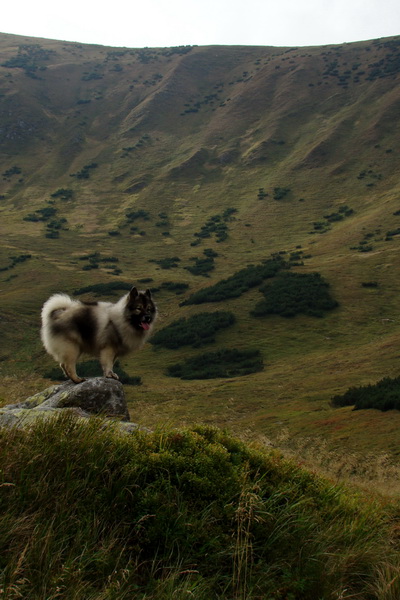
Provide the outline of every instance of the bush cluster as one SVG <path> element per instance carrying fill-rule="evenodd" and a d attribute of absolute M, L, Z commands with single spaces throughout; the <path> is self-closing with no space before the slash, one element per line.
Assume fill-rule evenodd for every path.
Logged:
<path fill-rule="evenodd" d="M 22 263 L 32 258 L 32 254 L 20 254 L 22 255 L 14 256 L 10 256 L 10 264 L 4 267 L 0 267 L 0 272 L 3 272 L 11 269 L 15 267 L 17 264 Z"/>
<path fill-rule="evenodd" d="M 94 269 L 98 269 L 100 265 L 106 267 L 104 268 L 112 269 L 111 273 L 117 275 L 121 274 L 122 270 L 115 265 L 120 261 L 117 257 L 112 256 L 106 257 L 102 257 L 99 252 L 95 252 L 88 255 L 84 255 L 78 258 L 80 261 L 84 261 L 85 263 L 82 268 L 82 270 L 87 271 Z"/>
<path fill-rule="evenodd" d="M 271 314 L 278 314 L 285 317 L 292 317 L 301 313 L 313 316 L 322 317 L 325 311 L 331 310 L 339 305 L 331 296 L 329 290 L 329 284 L 323 279 L 319 273 L 312 273 L 308 274 L 288 272 L 284 272 L 279 274 L 274 281 L 259 289 L 264 294 L 265 299 L 258 303 L 255 308 L 251 313 L 254 316 L 259 317 Z"/>
<path fill-rule="evenodd" d="M 79 363 L 78 367 L 79 375 L 82 377 L 98 377 L 102 376 L 102 370 L 98 360 L 90 360 Z M 141 385 L 142 382 L 140 376 L 129 376 L 121 366 L 118 360 L 114 365 L 113 370 L 119 377 L 120 383 L 127 385 Z M 60 368 L 58 367 L 53 367 L 45 372 L 42 376 L 53 381 L 59 381 L 65 378 Z"/>
<path fill-rule="evenodd" d="M 226 378 L 246 375 L 263 370 L 263 360 L 259 350 L 222 349 L 215 352 L 202 354 L 188 359 L 183 362 L 169 366 L 167 370 L 167 375 L 187 380 L 198 379 Z"/>
<path fill-rule="evenodd" d="M 90 177 L 90 172 L 98 167 L 98 163 L 93 162 L 89 164 L 84 166 L 81 170 L 76 173 L 70 175 L 71 177 L 75 177 L 78 179 L 89 179 Z"/>
<path fill-rule="evenodd" d="M 349 406 L 354 405 L 354 410 L 367 409 L 371 408 L 383 411 L 391 410 L 395 409 L 400 410 L 400 377 L 394 378 L 386 377 L 374 384 L 369 384 L 365 386 L 353 387 L 343 394 L 334 396 L 331 401 L 334 406 Z"/>
<path fill-rule="evenodd" d="M 93 284 L 74 290 L 73 293 L 75 295 L 79 295 L 89 293 L 93 293 L 96 295 L 112 295 L 115 291 L 119 290 L 128 291 L 132 288 L 132 284 L 126 282 L 120 281 L 112 281 L 103 283 Z"/>
<path fill-rule="evenodd" d="M 226 299 L 238 297 L 251 288 L 261 284 L 264 280 L 275 276 L 278 271 L 285 267 L 285 263 L 281 257 L 278 256 L 264 261 L 258 265 L 251 265 L 237 272 L 229 278 L 220 281 L 214 285 L 202 289 L 194 293 L 185 301 L 180 305 L 199 304 L 209 302 L 218 302 Z"/>
<path fill-rule="evenodd" d="M 154 345 L 171 349 L 175 349 L 187 345 L 191 346 L 196 348 L 215 341 L 215 333 L 219 330 L 234 324 L 235 318 L 233 314 L 229 312 L 218 311 L 213 313 L 199 313 L 188 318 L 182 318 L 173 322 L 168 326 L 156 332 L 149 341 Z"/>
<path fill-rule="evenodd" d="M 184 293 L 189 287 L 189 284 L 181 282 L 176 282 L 166 281 L 168 282 L 163 282 L 160 287 L 161 288 L 152 288 L 154 292 L 158 291 L 159 290 L 164 290 L 169 292 L 173 292 L 177 295 Z"/>
<path fill-rule="evenodd" d="M 62 188 L 60 188 L 53 193 L 51 195 L 52 198 L 59 198 L 62 200 L 68 200 L 72 199 L 74 193 L 72 189 Z"/>
<path fill-rule="evenodd" d="M 183 267 L 187 270 L 192 274 L 198 276 L 203 276 L 208 277 L 210 272 L 215 268 L 214 257 L 196 257 L 191 260 L 193 260 L 193 264 L 189 266 Z"/>
<path fill-rule="evenodd" d="M 212 234 L 215 234 L 216 240 L 218 243 L 226 240 L 228 236 L 228 228 L 227 223 L 235 218 L 233 216 L 238 210 L 229 206 L 223 213 L 212 216 L 201 228 L 200 232 L 197 232 L 193 235 L 198 239 L 190 245 L 194 246 L 198 245 L 203 238 L 210 238 Z"/>
<path fill-rule="evenodd" d="M 144 210 L 140 209 L 141 210 L 133 211 L 128 211 L 125 215 L 128 223 L 131 223 L 138 219 L 149 220 L 150 216 L 148 212 Z"/>
<path fill-rule="evenodd" d="M 157 259 L 152 259 L 148 262 L 152 262 L 158 264 L 161 268 L 162 269 L 169 270 L 169 269 L 178 267 L 178 263 L 180 262 L 180 258 L 178 257 L 167 257 L 167 258 L 156 260 Z"/>
<path fill-rule="evenodd" d="M 53 206 L 47 206 L 37 210 L 33 213 L 29 214 L 23 218 L 24 221 L 41 222 L 45 222 L 55 216 L 58 210 L 58 209 Z"/>
<path fill-rule="evenodd" d="M 22 172 L 21 168 L 17 166 L 14 166 L 8 169 L 4 172 L 2 174 L 3 179 L 8 179 L 12 176 L 17 174 L 21 174 Z"/>

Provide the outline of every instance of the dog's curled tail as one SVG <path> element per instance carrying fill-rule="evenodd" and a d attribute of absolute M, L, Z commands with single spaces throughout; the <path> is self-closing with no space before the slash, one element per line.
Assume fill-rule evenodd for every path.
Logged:
<path fill-rule="evenodd" d="M 70 298 L 67 294 L 63 294 L 55 294 L 48 299 L 44 304 L 42 308 L 41 314 L 42 320 L 42 324 L 45 325 L 50 321 L 55 318 L 59 311 L 61 312 L 77 303 L 78 302 Z"/>

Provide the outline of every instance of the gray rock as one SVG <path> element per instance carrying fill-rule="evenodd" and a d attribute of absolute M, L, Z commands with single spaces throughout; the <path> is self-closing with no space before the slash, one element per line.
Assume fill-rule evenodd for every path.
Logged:
<path fill-rule="evenodd" d="M 85 418 L 95 415 L 113 418 L 125 422 L 122 429 L 128 432 L 139 428 L 138 424 L 130 423 L 129 413 L 122 384 L 118 380 L 103 378 L 91 378 L 77 385 L 71 381 L 58 385 L 52 386 L 19 403 L 5 406 L 0 408 L 0 426 L 24 426 L 38 419 L 46 419 L 66 409 L 74 412 L 78 417 Z"/>

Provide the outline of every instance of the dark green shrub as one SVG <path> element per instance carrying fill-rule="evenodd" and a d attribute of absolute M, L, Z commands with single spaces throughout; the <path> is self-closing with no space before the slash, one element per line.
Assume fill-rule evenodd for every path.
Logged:
<path fill-rule="evenodd" d="M 52 194 L 51 195 L 52 198 L 59 198 L 62 200 L 70 200 L 73 196 L 74 193 L 73 190 L 64 188 L 59 188 L 57 191 Z"/>
<path fill-rule="evenodd" d="M 149 220 L 150 216 L 148 212 L 144 210 L 140 210 L 136 211 L 130 211 L 125 214 L 126 217 L 128 222 L 129 223 L 133 222 L 138 219 Z"/>
<path fill-rule="evenodd" d="M 23 218 L 23 220 L 28 221 L 32 221 L 36 222 L 41 221 L 47 221 L 51 218 L 56 215 L 58 209 L 52 206 L 48 206 L 43 208 L 39 209 Z"/>
<path fill-rule="evenodd" d="M 17 264 L 22 263 L 32 258 L 32 254 L 22 254 L 20 255 L 14 256 L 10 256 L 10 260 L 11 260 L 10 264 L 5 267 L 0 267 L 0 272 L 6 271 L 15 267 Z"/>
<path fill-rule="evenodd" d="M 193 235 L 198 239 L 190 245 L 198 245 L 201 239 L 208 238 L 214 234 L 218 243 L 227 239 L 228 235 L 228 227 L 226 223 L 235 219 L 231 216 L 236 213 L 238 209 L 232 208 L 227 208 L 222 215 L 218 214 L 209 218 L 205 224 L 201 228 L 200 232 L 197 232 Z"/>
<path fill-rule="evenodd" d="M 257 304 L 255 308 L 251 313 L 254 316 L 259 317 L 271 314 L 278 314 L 285 317 L 292 317 L 301 313 L 313 316 L 321 317 L 325 311 L 331 310 L 339 304 L 330 296 L 329 289 L 329 284 L 323 279 L 319 273 L 304 274 L 300 273 L 285 272 L 279 274 L 271 284 L 264 285 L 260 290 L 264 295 L 265 299 Z"/>
<path fill-rule="evenodd" d="M 167 375 L 187 380 L 198 379 L 226 378 L 246 375 L 263 370 L 263 362 L 261 354 L 259 350 L 249 350 L 223 349 L 216 352 L 203 354 L 188 359 L 182 363 L 178 363 L 167 368 Z"/>
<path fill-rule="evenodd" d="M 131 284 L 126 282 L 118 281 L 111 281 L 111 282 L 95 284 L 89 285 L 78 289 L 73 291 L 73 295 L 79 295 L 87 293 L 93 293 L 96 295 L 112 295 L 114 291 L 118 290 L 129 291 L 134 286 Z"/>
<path fill-rule="evenodd" d="M 13 166 L 2 173 L 3 178 L 8 178 L 12 176 L 17 174 L 21 174 L 22 171 L 20 167 L 16 166 Z"/>
<path fill-rule="evenodd" d="M 175 294 L 180 294 L 187 290 L 189 288 L 189 284 L 180 282 L 165 282 L 161 284 L 161 289 L 177 293 Z M 150 281 L 152 281 L 151 278 Z"/>
<path fill-rule="evenodd" d="M 374 384 L 369 384 L 364 386 L 348 388 L 350 389 L 342 395 L 336 395 L 331 400 L 332 405 L 337 406 L 349 406 L 354 405 L 354 410 L 367 409 L 371 408 L 383 411 L 391 410 L 395 409 L 400 410 L 400 377 L 394 378 L 386 377 Z"/>
<path fill-rule="evenodd" d="M 362 287 L 369 288 L 377 288 L 378 286 L 378 282 L 374 281 L 369 281 L 371 282 L 362 282 Z"/>
<path fill-rule="evenodd" d="M 280 200 L 285 198 L 291 191 L 291 188 L 275 187 L 274 190 L 273 198 L 276 200 Z"/>
<path fill-rule="evenodd" d="M 79 375 L 86 378 L 102 376 L 102 370 L 98 360 L 89 360 L 78 364 L 77 370 L 79 371 Z M 122 384 L 129 385 L 141 385 L 142 382 L 140 376 L 129 376 L 121 366 L 117 360 L 113 368 L 114 372 L 119 376 L 119 380 Z M 53 367 L 44 373 L 43 376 L 48 379 L 55 381 L 63 380 L 65 377 L 59 367 Z"/>
<path fill-rule="evenodd" d="M 71 177 L 75 177 L 78 179 L 89 179 L 90 175 L 90 172 L 98 167 L 98 163 L 93 162 L 89 164 L 84 166 L 81 170 L 76 173 L 70 175 Z"/>
<path fill-rule="evenodd" d="M 148 261 L 158 264 L 162 269 L 170 270 L 169 269 L 178 267 L 178 263 L 180 262 L 180 258 L 178 257 L 169 257 L 171 258 L 166 258 L 158 260 L 153 259 L 153 260 Z"/>
<path fill-rule="evenodd" d="M 251 265 L 237 272 L 229 278 L 222 280 L 216 284 L 200 290 L 191 295 L 182 305 L 195 304 L 199 304 L 207 302 L 218 302 L 230 298 L 234 298 L 238 297 L 251 288 L 261 284 L 264 279 L 274 277 L 278 271 L 286 266 L 282 258 L 278 256 L 276 258 L 269 259 L 258 265 Z"/>
<path fill-rule="evenodd" d="M 182 318 L 172 323 L 168 326 L 156 332 L 150 340 L 151 344 L 166 347 L 164 348 L 175 349 L 187 345 L 194 347 L 199 347 L 215 341 L 215 333 L 219 330 L 227 327 L 235 323 L 235 318 L 232 313 L 220 311 L 212 313 L 199 313 L 188 318 Z"/>
<path fill-rule="evenodd" d="M 213 257 L 207 257 L 203 258 L 193 258 L 194 263 L 193 265 L 185 267 L 184 268 L 194 275 L 199 276 L 199 275 L 208 277 L 209 272 L 213 270 L 215 266 Z"/>

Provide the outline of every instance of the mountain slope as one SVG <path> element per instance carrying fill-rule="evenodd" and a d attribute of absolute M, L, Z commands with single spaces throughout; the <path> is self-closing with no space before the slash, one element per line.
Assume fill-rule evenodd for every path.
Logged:
<path fill-rule="evenodd" d="M 337 446 L 395 450 L 399 415 L 331 408 L 328 399 L 350 387 L 397 374 L 399 246 L 400 209 L 398 171 L 400 38 L 394 38 L 334 46 L 303 48 L 241 47 L 189 47 L 148 49 L 108 48 L 1 34 L 0 39 L 0 150 L 1 309 L 3 397 L 21 394 L 19 379 L 30 375 L 31 386 L 43 387 L 42 373 L 53 363 L 44 354 L 37 333 L 41 305 L 48 294 L 111 281 L 135 282 L 149 278 L 160 308 L 160 328 L 206 309 L 180 305 L 193 292 L 228 277 L 251 263 L 257 264 L 278 252 L 298 257 L 293 272 L 321 272 L 339 306 L 320 320 L 309 316 L 255 318 L 249 314 L 262 296 L 257 287 L 227 302 L 205 305 L 207 311 L 230 310 L 236 317 L 235 325 L 217 334 L 215 342 L 201 351 L 230 348 L 261 350 L 265 370 L 244 377 L 186 382 L 165 376 L 166 367 L 200 352 L 192 348 L 146 350 L 123 362 L 129 373 L 142 376 L 143 386 L 131 393 L 133 411 L 140 409 L 144 421 L 150 425 L 163 420 L 179 423 L 200 420 L 274 436 L 286 426 L 292 434 L 321 435 Z M 216 253 L 207 278 L 187 271 L 205 257 L 204 250 Z M 189 284 L 183 297 L 161 286 L 170 281 Z M 222 240 L 212 225 L 218 222 L 225 233 Z"/>

